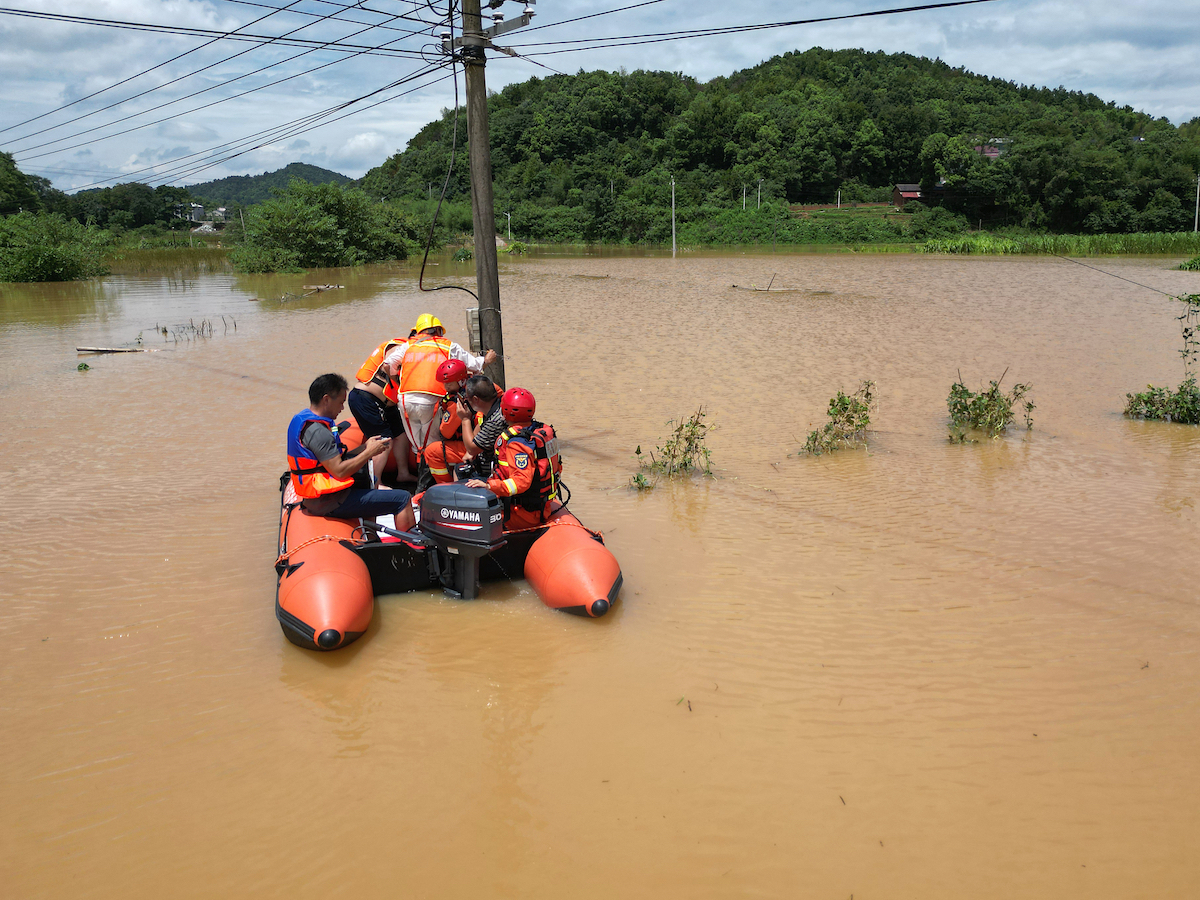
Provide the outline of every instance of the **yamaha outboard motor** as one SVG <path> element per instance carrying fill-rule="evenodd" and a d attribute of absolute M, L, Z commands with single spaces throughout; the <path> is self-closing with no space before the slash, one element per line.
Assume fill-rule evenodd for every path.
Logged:
<path fill-rule="evenodd" d="M 430 486 L 421 499 L 419 530 L 436 543 L 441 557 L 450 563 L 442 569 L 442 582 L 445 592 L 452 597 L 469 600 L 477 596 L 480 558 L 505 545 L 502 504 L 495 494 L 485 488 L 469 488 L 460 482 Z"/>

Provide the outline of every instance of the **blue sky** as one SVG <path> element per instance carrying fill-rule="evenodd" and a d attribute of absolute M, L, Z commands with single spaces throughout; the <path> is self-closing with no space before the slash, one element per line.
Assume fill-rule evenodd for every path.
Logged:
<path fill-rule="evenodd" d="M 411 0 L 365 0 L 354 10 L 348 0 L 95 0 L 83 7 L 60 0 L 12 0 L 21 9 L 125 21 L 277 36 L 295 30 L 294 39 L 392 45 L 411 57 L 360 56 L 304 74 L 344 55 L 320 48 L 289 61 L 315 45 L 282 47 L 224 40 L 202 48 L 207 38 L 109 28 L 0 15 L 0 130 L 0 149 L 14 153 L 23 171 L 46 176 L 66 191 L 99 182 L 194 183 L 233 174 L 255 174 L 301 160 L 358 177 L 404 145 L 418 129 L 454 103 L 453 85 L 439 71 L 373 98 L 412 93 L 303 133 L 266 134 L 235 149 L 255 148 L 224 162 L 204 152 L 355 98 L 427 67 L 420 54 L 436 62 L 436 42 L 406 16 L 432 17 L 431 6 Z M 778 53 L 815 46 L 904 52 L 939 58 L 955 66 L 1017 82 L 1095 92 L 1103 98 L 1181 123 L 1200 114 L 1200 72 L 1195 59 L 1200 40 L 1200 0 L 1153 0 L 1122 4 L 1097 0 L 998 0 L 980 5 L 700 39 L 542 56 L 537 60 L 562 72 L 598 69 L 665 69 L 705 80 L 756 64 Z M 629 5 L 637 0 L 585 3 L 580 0 L 541 0 L 535 7 L 537 31 L 511 33 L 496 43 L 515 44 L 758 23 L 869 11 L 903 4 L 849 0 L 797 4 L 668 0 L 579 22 L 555 25 L 568 19 Z M 550 73 L 527 60 L 498 57 L 487 66 L 489 88 Z M 108 92 L 26 125 L 17 125 L 188 51 L 187 56 Z M 254 88 L 261 90 L 204 109 L 188 110 Z M 507 1 L 501 11 L 513 20 L 525 5 Z M 273 68 L 223 85 L 266 65 Z M 368 25 L 386 25 L 348 37 Z"/>

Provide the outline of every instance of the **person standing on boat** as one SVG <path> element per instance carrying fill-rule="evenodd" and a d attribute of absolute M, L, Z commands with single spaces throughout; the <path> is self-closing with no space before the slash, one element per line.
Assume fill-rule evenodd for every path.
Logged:
<path fill-rule="evenodd" d="M 475 356 L 447 338 L 441 321 L 429 313 L 420 315 L 413 329 L 418 332 L 404 345 L 392 350 L 384 359 L 389 375 L 398 381 L 399 407 L 405 431 L 415 450 L 420 454 L 432 436 L 439 402 L 444 395 L 441 384 L 437 381 L 436 374 L 440 364 L 452 359 L 462 360 L 470 370 L 478 371 L 498 358 L 492 349 L 482 356 Z"/>
<path fill-rule="evenodd" d="M 389 377 L 385 361 L 392 351 L 407 344 L 416 334 L 414 329 L 407 337 L 395 337 L 381 343 L 362 365 L 356 376 L 358 382 L 348 395 L 348 404 L 365 438 L 375 436 L 392 439 L 392 456 L 396 463 L 396 477 L 399 482 L 415 481 L 415 475 L 411 472 L 408 459 L 410 446 L 398 408 L 398 384 L 394 378 Z M 384 462 L 377 460 L 374 486 L 379 487 Z"/>
<path fill-rule="evenodd" d="M 287 431 L 287 454 L 292 486 L 306 511 L 315 515 L 336 518 L 372 518 L 383 515 L 394 515 L 397 529 L 408 530 L 416 525 L 408 491 L 369 488 L 370 480 L 364 477 L 356 478 L 368 461 L 390 451 L 390 440 L 376 436 L 368 437 L 360 447 L 348 452 L 338 436 L 336 418 L 344 408 L 349 390 L 348 382 L 340 375 L 330 372 L 315 379 L 309 389 L 310 406 L 293 416 Z"/>
<path fill-rule="evenodd" d="M 504 509 L 504 526 L 506 531 L 518 531 L 538 527 L 544 523 L 552 510 L 551 502 L 557 500 L 562 468 L 555 434 L 552 427 L 534 420 L 536 402 L 533 394 L 524 388 L 514 387 L 503 393 L 500 404 L 505 426 L 494 443 L 495 463 L 491 476 L 486 480 L 472 479 L 467 482 L 468 487 L 486 487 L 501 499 Z"/>

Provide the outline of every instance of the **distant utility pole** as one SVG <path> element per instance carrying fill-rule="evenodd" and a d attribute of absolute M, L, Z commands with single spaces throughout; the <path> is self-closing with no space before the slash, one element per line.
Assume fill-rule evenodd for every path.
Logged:
<path fill-rule="evenodd" d="M 745 211 L 746 207 L 747 188 L 746 184 L 743 184 L 743 211 Z"/>
<path fill-rule="evenodd" d="M 676 214 L 675 191 L 675 179 L 672 177 L 671 187 L 672 191 L 672 256 L 675 257 L 676 253 Z"/>
<path fill-rule="evenodd" d="M 1200 174 L 1197 175 L 1197 180 L 1196 208 L 1194 222 L 1194 232 L 1200 231 Z"/>
<path fill-rule="evenodd" d="M 511 213 L 506 211 L 507 227 L 507 237 L 510 243 L 512 239 L 511 230 Z"/>
<path fill-rule="evenodd" d="M 761 186 L 763 179 L 760 178 L 758 181 L 758 208 L 761 208 Z"/>
<path fill-rule="evenodd" d="M 495 350 L 498 357 L 496 362 L 485 368 L 486 373 L 501 386 L 505 383 L 501 313 L 499 291 L 494 202 L 485 75 L 485 48 L 504 50 L 491 44 L 491 38 L 529 24 L 534 13 L 531 5 L 537 0 L 527 0 L 523 15 L 507 23 L 499 10 L 492 12 L 493 26 L 483 29 L 480 0 L 462 0 L 462 36 L 451 42 L 448 38 L 443 41 L 443 51 L 452 55 L 461 47 L 458 54 L 464 66 L 465 77 L 475 259 L 482 350 Z"/>

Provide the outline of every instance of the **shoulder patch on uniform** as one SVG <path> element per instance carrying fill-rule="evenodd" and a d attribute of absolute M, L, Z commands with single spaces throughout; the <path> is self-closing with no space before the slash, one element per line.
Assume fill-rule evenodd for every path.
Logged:
<path fill-rule="evenodd" d="M 523 470 L 528 467 L 530 458 L 528 453 L 523 452 L 515 454 L 514 460 L 516 467 Z"/>

